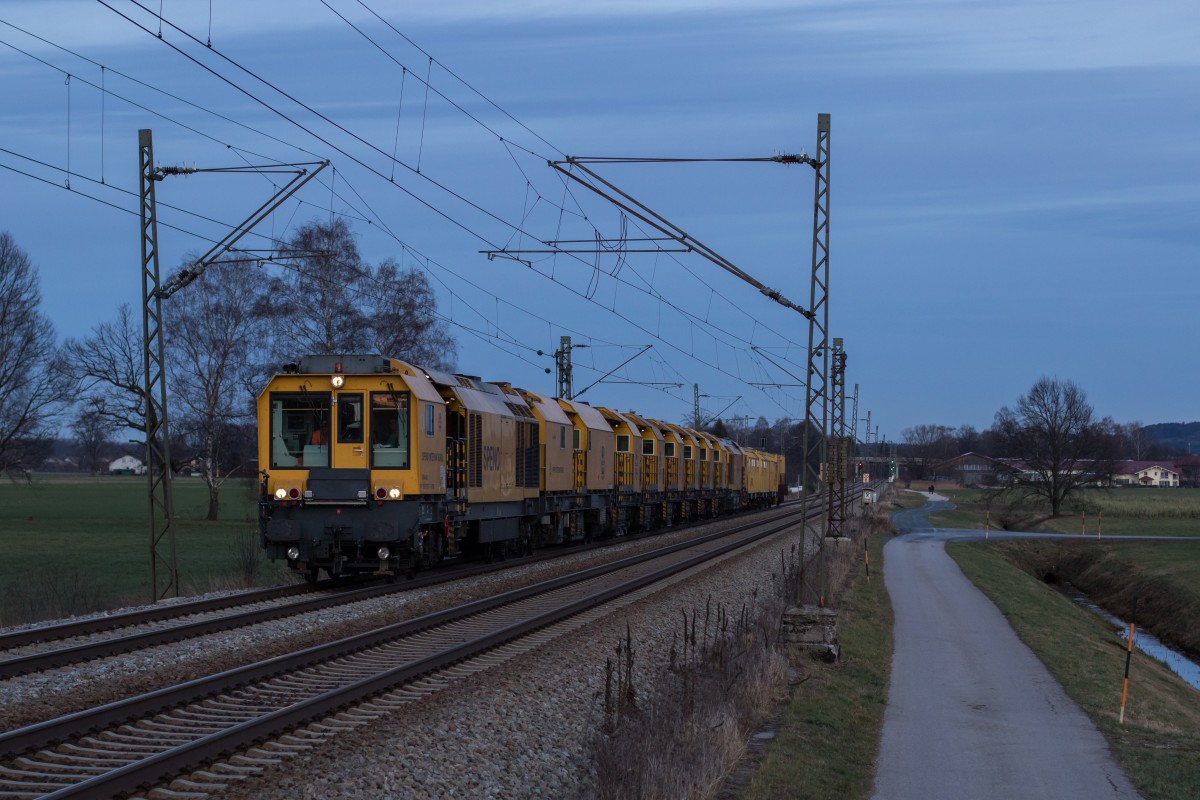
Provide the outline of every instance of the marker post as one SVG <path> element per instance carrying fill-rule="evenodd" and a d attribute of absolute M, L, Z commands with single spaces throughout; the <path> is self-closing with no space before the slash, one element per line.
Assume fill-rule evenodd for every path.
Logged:
<path fill-rule="evenodd" d="M 1136 613 L 1137 599 L 1135 596 L 1129 629 L 1126 660 L 1119 718 L 1119 723 L 1123 725 L 1128 690 L 1130 665 L 1135 632 L 1135 621 Z"/>

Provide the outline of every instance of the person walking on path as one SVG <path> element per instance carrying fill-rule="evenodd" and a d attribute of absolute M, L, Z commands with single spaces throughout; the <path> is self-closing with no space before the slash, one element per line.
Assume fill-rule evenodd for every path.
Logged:
<path fill-rule="evenodd" d="M 945 551 L 943 535 L 930 528 L 924 514 L 903 512 L 894 519 L 903 534 L 885 544 L 884 578 L 895 612 L 895 648 L 873 795 L 874 800 L 1031 800 L 1126 800 L 1140 797 L 1126 775 L 1114 761 L 1101 734 L 1017 636 L 998 609 L 962 573 Z M 925 512 L 950 505 L 931 501 Z"/>

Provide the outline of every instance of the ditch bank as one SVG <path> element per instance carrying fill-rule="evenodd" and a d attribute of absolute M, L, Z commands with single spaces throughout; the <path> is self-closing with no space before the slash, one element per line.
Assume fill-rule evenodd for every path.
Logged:
<path fill-rule="evenodd" d="M 1085 594 L 1096 604 L 1116 617 L 1135 621 L 1138 626 L 1151 632 L 1166 645 L 1179 650 L 1194 660 L 1200 659 L 1200 629 L 1194 622 L 1200 615 L 1200 591 L 1182 575 L 1200 568 L 1200 542 L 1187 543 L 1184 557 L 1179 559 L 1171 548 L 1181 548 L 1180 544 L 1156 541 L 1123 542 L 1037 541 L 992 542 L 996 551 L 1012 563 L 1038 579 L 1051 584 L 1069 583 Z M 1179 567 L 1178 577 L 1161 566 L 1173 562 Z"/>

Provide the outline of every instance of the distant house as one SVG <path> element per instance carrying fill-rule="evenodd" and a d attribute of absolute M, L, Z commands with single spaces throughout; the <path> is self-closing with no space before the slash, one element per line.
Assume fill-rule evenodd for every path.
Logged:
<path fill-rule="evenodd" d="M 146 471 L 145 467 L 142 461 L 132 456 L 126 455 L 118 458 L 110 462 L 108 469 L 110 474 L 115 475 L 144 475 Z"/>
<path fill-rule="evenodd" d="M 1008 482 L 1018 470 L 1008 463 L 972 452 L 968 452 L 934 465 L 931 471 L 937 480 L 952 480 L 963 486 L 981 485 L 990 486 Z"/>
<path fill-rule="evenodd" d="M 1146 461 L 1123 461 L 1116 464 L 1112 481 L 1112 486 L 1137 486 L 1178 488 L 1180 484 L 1180 474 L 1173 466 L 1169 466 L 1162 462 Z"/>
<path fill-rule="evenodd" d="M 51 472 L 72 472 L 76 471 L 80 468 L 79 459 L 72 457 L 58 457 L 52 456 L 44 460 L 38 471 Z"/>

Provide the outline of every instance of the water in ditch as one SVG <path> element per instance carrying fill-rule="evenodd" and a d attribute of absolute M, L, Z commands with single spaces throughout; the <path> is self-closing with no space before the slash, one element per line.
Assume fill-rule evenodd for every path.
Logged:
<path fill-rule="evenodd" d="M 1161 662 L 1196 689 L 1200 689 L 1200 664 L 1181 653 L 1165 645 L 1153 635 L 1140 628 L 1135 628 L 1134 647 Z M 1088 596 L 1073 586 L 1062 586 L 1063 591 L 1078 605 L 1101 617 L 1117 628 L 1121 639 L 1127 641 L 1130 623 L 1121 620 L 1093 602 Z"/>

